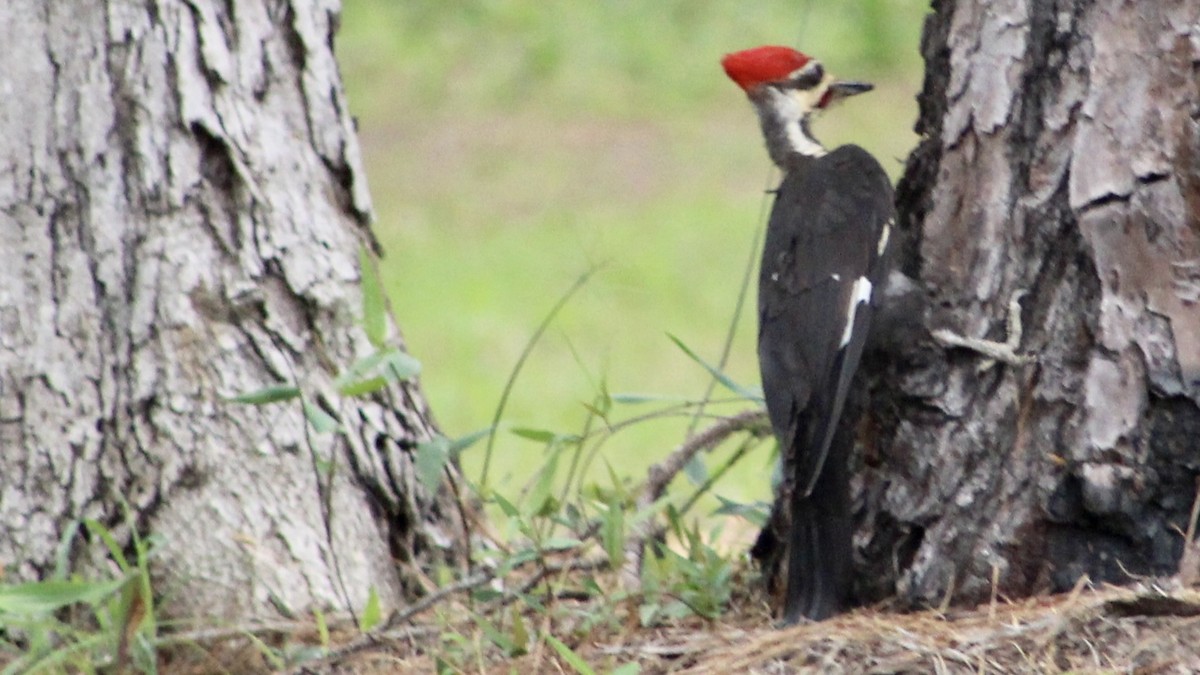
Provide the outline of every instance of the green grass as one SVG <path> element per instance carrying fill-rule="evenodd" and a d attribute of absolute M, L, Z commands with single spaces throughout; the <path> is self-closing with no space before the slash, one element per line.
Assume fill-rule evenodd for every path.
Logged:
<path fill-rule="evenodd" d="M 422 384 L 447 435 L 457 436 L 487 425 L 509 372 L 529 336 L 556 299 L 582 273 L 598 263 L 603 269 L 565 309 L 533 354 L 512 395 L 506 420 L 524 426 L 574 432 L 601 380 L 614 392 L 649 392 L 695 398 L 703 392 L 708 376 L 667 339 L 673 333 L 708 360 L 718 359 L 756 227 L 761 227 L 771 172 L 751 108 L 718 66 L 723 53 L 763 43 L 795 44 L 847 77 L 876 81 L 877 91 L 849 102 L 817 127 L 828 146 L 853 140 L 874 152 L 895 177 L 915 139 L 911 131 L 920 76 L 917 48 L 923 4 L 915 0 L 834 3 L 661 0 L 654 2 L 572 2 L 347 0 L 338 54 L 359 128 L 378 218 L 375 228 L 388 253 L 381 269 L 411 350 L 425 365 Z M 635 476 L 682 440 L 683 421 L 637 427 L 608 445 L 605 458 L 621 471 Z M 541 445 L 506 435 L 498 442 L 492 477 L 522 479 L 541 462 Z M 739 329 L 728 371 L 737 381 L 755 384 L 753 294 Z M 764 456 L 739 466 L 718 492 L 739 499 L 767 496 Z M 464 457 L 469 470 L 478 470 L 477 450 Z"/>

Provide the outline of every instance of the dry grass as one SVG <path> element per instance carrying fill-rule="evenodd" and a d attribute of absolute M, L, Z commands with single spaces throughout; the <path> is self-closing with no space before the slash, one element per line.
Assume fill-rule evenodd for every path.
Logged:
<path fill-rule="evenodd" d="M 755 574 L 743 564 L 731 582 L 736 593 L 719 621 L 692 617 L 667 625 L 640 627 L 635 596 L 615 606 L 581 590 L 585 574 L 610 591 L 619 588 L 618 571 L 606 569 L 602 561 L 583 561 L 562 553 L 507 581 L 541 597 L 545 609 L 535 613 L 528 606 L 497 601 L 469 606 L 463 593 L 491 582 L 487 575 L 432 596 L 365 637 L 343 617 L 334 628 L 328 654 L 287 671 L 307 675 L 343 673 L 361 675 L 434 671 L 439 656 L 463 673 L 567 673 L 580 672 L 544 641 L 530 638 L 527 654 L 507 659 L 484 638 L 477 619 L 481 614 L 510 631 L 517 611 L 526 634 L 555 636 L 598 673 L 636 664 L 638 673 L 809 673 L 1135 673 L 1139 675 L 1200 672 L 1200 593 L 1195 584 L 1196 547 L 1189 546 L 1175 578 L 1141 580 L 1136 587 L 1091 586 L 1085 576 L 1071 593 L 1007 601 L 994 594 L 991 602 L 976 607 L 901 613 L 880 607 L 862 608 L 825 622 L 777 628 Z M 270 630 L 258 645 L 238 631 L 224 631 L 221 638 L 170 665 L 169 672 L 271 672 L 260 644 L 298 649 L 319 644 L 316 629 L 303 623 Z M 1194 504 L 1186 539 L 1193 540 L 1200 515 L 1200 494 Z M 458 649 L 451 658 L 447 635 L 458 635 Z M 552 575 L 557 581 L 551 594 L 540 584 Z M 607 620 L 584 622 L 599 615 Z"/>
<path fill-rule="evenodd" d="M 666 627 L 638 628 L 627 621 L 623 627 L 570 638 L 571 626 L 550 624 L 543 617 L 527 615 L 527 627 L 556 634 L 599 673 L 624 664 L 637 663 L 641 673 L 913 673 L 1200 673 L 1200 591 L 1143 584 L 1140 588 L 1077 589 L 1075 593 L 983 605 L 976 608 L 902 613 L 867 607 L 825 622 L 780 629 L 774 627 L 762 597 L 752 593 L 741 596 L 719 622 L 691 618 Z M 366 675 L 434 671 L 434 657 L 447 647 L 439 636 L 452 630 L 468 636 L 477 632 L 464 607 L 452 611 L 460 620 L 435 625 L 418 623 L 365 642 L 358 638 L 357 647 L 289 671 L 293 673 Z M 491 653 L 461 667 L 467 673 L 571 673 L 576 671 L 545 644 L 535 643 L 528 654 L 510 660 Z M 269 672 L 269 668 L 242 640 L 206 657 L 193 672 L 211 671 L 218 661 L 235 672 Z M 626 612 L 620 607 L 611 609 L 617 616 Z M 354 636 L 347 632 L 342 638 L 348 643 Z"/>
<path fill-rule="evenodd" d="M 613 640 L 577 644 L 574 649 L 592 664 L 613 664 L 637 661 L 643 673 L 790 673 L 794 672 L 853 673 L 1050 673 L 1083 672 L 1191 673 L 1200 672 L 1200 595 L 1192 591 L 1170 594 L 1149 590 L 1108 589 L 939 614 L 932 612 L 900 614 L 864 609 L 824 623 L 803 625 L 781 630 L 773 628 L 761 608 L 745 607 L 714 625 L 691 622 L 672 627 L 631 632 Z M 495 672 L 571 672 L 546 652 L 492 665 Z M 396 672 L 374 670 L 365 662 L 340 664 L 351 669 L 331 672 Z M 404 660 L 405 667 L 429 668 L 429 660 Z"/>

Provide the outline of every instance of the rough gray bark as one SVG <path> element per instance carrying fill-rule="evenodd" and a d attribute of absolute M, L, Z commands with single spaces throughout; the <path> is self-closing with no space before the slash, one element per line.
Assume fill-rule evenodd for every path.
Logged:
<path fill-rule="evenodd" d="M 435 431 L 416 383 L 393 387 L 373 399 L 344 401 L 336 411 L 348 433 L 338 438 L 308 434 L 297 406 L 258 408 L 227 403 L 223 398 L 285 380 L 319 391 L 341 367 L 370 352 L 358 324 L 358 249 L 369 242 L 370 200 L 331 46 L 339 9 L 337 0 L 246 1 L 182 0 L 9 0 L 0 4 L 0 159 L 0 481 L 0 560 L 8 578 L 36 578 L 51 570 L 60 536 L 76 518 L 95 518 L 128 540 L 121 503 L 127 502 L 139 528 L 158 537 L 158 589 L 172 597 L 169 613 L 188 616 L 265 617 L 323 607 L 361 606 L 373 586 L 387 605 L 399 604 L 407 578 L 395 564 L 446 550 L 458 539 L 448 498 L 423 491 L 414 477 L 411 449 Z M 72 553 L 78 563 L 104 555 L 100 544 L 79 539 Z M 331 481 L 314 460 L 336 464 Z"/>
<path fill-rule="evenodd" d="M 1025 288 L 1023 350 L 1038 356 L 1035 364 L 979 370 L 979 355 L 926 342 L 889 359 L 872 398 L 863 466 L 858 483 L 860 594 L 869 599 L 897 594 L 907 605 L 977 600 L 996 590 L 1013 595 L 1068 588 L 1084 573 L 1094 580 L 1129 581 L 1131 575 L 1171 573 L 1177 564 L 1200 465 L 1200 62 L 1200 4 L 1192 0 L 1003 0 L 998 2 L 938 0 L 926 26 L 923 49 L 927 65 L 918 130 L 923 137 L 897 193 L 909 241 L 903 265 L 928 288 L 931 305 L 926 327 L 1004 341 L 1006 304 L 1014 291 Z"/>

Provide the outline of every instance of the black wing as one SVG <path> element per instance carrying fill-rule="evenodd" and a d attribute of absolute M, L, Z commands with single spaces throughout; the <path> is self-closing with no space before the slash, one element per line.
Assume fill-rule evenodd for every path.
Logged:
<path fill-rule="evenodd" d="M 882 259 L 895 217 L 890 181 L 876 160 L 858 146 L 843 146 L 823 157 L 805 162 L 789 171 L 778 191 L 769 222 L 761 270 L 759 296 L 759 360 L 764 393 L 770 419 L 786 457 L 794 463 L 795 490 L 800 497 L 809 495 L 824 463 L 851 379 L 858 365 L 869 324 L 871 292 L 881 284 Z"/>

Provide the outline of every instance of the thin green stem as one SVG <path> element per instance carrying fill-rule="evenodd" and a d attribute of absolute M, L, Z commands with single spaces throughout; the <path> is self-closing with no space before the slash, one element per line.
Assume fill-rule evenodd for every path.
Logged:
<path fill-rule="evenodd" d="M 578 277 L 571 287 L 563 294 L 539 325 L 526 344 L 507 380 L 493 417 L 491 427 L 487 442 L 479 484 L 479 490 L 482 495 L 488 494 L 488 475 L 499 425 L 515 382 L 531 352 L 554 319 L 574 294 L 581 289 L 584 285 L 599 268 L 593 267 Z"/>
<path fill-rule="evenodd" d="M 763 198 L 761 202 L 758 220 L 759 226 L 755 228 L 749 255 L 744 270 L 733 314 L 729 323 L 721 354 L 716 367 L 717 371 L 724 371 L 730 355 L 738 324 L 745 305 L 754 271 L 759 255 L 760 244 L 764 232 L 768 209 L 770 185 L 774 182 L 774 167 L 768 174 Z M 706 406 L 718 382 L 717 377 L 712 377 L 709 382 L 695 414 L 684 437 L 689 439 L 695 432 Z"/>
<path fill-rule="evenodd" d="M 762 439 L 752 435 L 742 442 L 729 460 L 709 476 L 703 484 L 698 488 L 678 510 L 680 518 L 686 514 L 698 501 L 701 496 L 712 488 L 716 482 L 751 450 L 759 444 Z"/>

